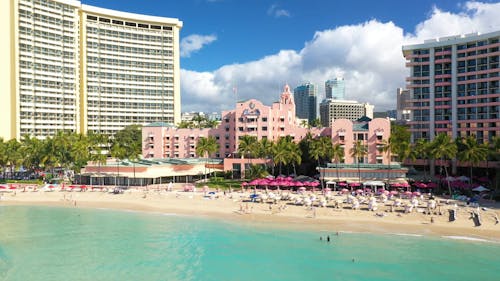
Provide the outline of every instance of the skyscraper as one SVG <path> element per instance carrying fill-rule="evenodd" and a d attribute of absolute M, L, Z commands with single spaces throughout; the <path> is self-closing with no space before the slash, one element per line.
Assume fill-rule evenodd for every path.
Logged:
<path fill-rule="evenodd" d="M 345 83 L 344 78 L 340 77 L 338 77 L 331 80 L 327 80 L 325 83 L 325 98 L 327 99 L 344 100 L 345 98 Z"/>
<path fill-rule="evenodd" d="M 42 138 L 55 135 L 61 129 L 85 134 L 89 130 L 110 135 L 129 124 L 146 124 L 157 121 L 175 124 L 180 121 L 180 96 L 179 31 L 183 23 L 177 19 L 151 16 L 122 12 L 84 5 L 74 0 L 2 0 L 0 6 L 0 27 L 6 36 L 0 43 L 0 57 L 3 62 L 0 66 L 0 94 L 3 101 L 0 105 L 0 137 L 6 139 L 19 138 L 25 134 Z"/>
<path fill-rule="evenodd" d="M 425 41 L 421 44 L 402 46 L 403 55 L 407 61 L 406 65 L 410 71 L 410 76 L 406 79 L 408 88 L 410 92 L 411 112 L 409 125 L 413 140 L 422 138 L 432 140 L 437 133 L 447 133 L 453 138 L 475 135 L 480 142 L 490 141 L 495 136 L 499 136 L 500 124 L 500 59 L 499 52 L 500 30 L 485 34 L 471 34 L 439 38 Z"/>
<path fill-rule="evenodd" d="M 307 119 L 310 123 L 317 118 L 317 89 L 315 85 L 310 83 L 306 83 L 299 86 L 294 89 L 294 99 L 296 107 L 296 116 L 302 119 Z"/>

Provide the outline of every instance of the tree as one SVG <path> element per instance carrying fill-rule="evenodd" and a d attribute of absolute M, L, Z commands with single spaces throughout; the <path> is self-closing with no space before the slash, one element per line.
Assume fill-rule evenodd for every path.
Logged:
<path fill-rule="evenodd" d="M 444 133 L 439 133 L 430 144 L 430 154 L 433 159 L 440 159 L 441 161 L 442 168 L 444 168 L 446 177 L 448 177 L 447 165 L 444 163 L 448 160 L 454 159 L 457 154 L 457 146 L 455 142 L 451 140 L 451 139 L 448 135 Z M 450 195 L 452 195 L 450 182 L 448 180 L 448 187 Z"/>
<path fill-rule="evenodd" d="M 470 182 L 472 179 L 473 167 L 483 161 L 487 160 L 488 154 L 488 148 L 487 144 L 478 144 L 477 139 L 473 136 L 468 136 L 468 137 L 460 139 L 459 144 L 461 146 L 458 153 L 458 160 L 469 163 L 470 169 Z"/>
<path fill-rule="evenodd" d="M 361 182 L 360 165 L 360 159 L 363 159 L 367 154 L 368 153 L 366 145 L 361 141 L 359 140 L 355 142 L 353 147 L 350 149 L 350 153 L 351 157 L 355 158 L 356 160 L 357 165 L 358 169 L 358 174 L 359 182 Z"/>
<path fill-rule="evenodd" d="M 333 145 L 332 150 L 332 158 L 334 161 L 336 165 L 337 182 L 338 181 L 340 180 L 339 175 L 338 167 L 340 160 L 341 162 L 344 158 L 345 153 L 344 149 L 342 145 L 337 143 L 338 144 Z"/>
<path fill-rule="evenodd" d="M 388 185 L 390 183 L 390 179 L 391 161 L 391 153 L 394 149 L 395 148 L 395 144 L 393 141 L 393 140 L 392 136 L 387 139 L 382 140 L 382 142 L 379 148 L 379 151 L 387 154 L 388 162 L 387 182 Z"/>
<path fill-rule="evenodd" d="M 330 138 L 325 136 L 313 140 L 310 147 L 311 150 L 309 152 L 312 158 L 317 161 L 318 165 L 318 168 L 321 174 L 321 163 L 326 161 L 324 160 L 330 161 L 333 155 L 333 147 L 332 142 Z M 321 182 L 323 188 L 323 179 Z M 319 178 L 323 178 L 322 174 Z"/>
<path fill-rule="evenodd" d="M 322 126 L 322 124 L 319 118 L 317 118 L 313 120 L 310 123 L 310 125 L 313 127 L 321 128 Z"/>
<path fill-rule="evenodd" d="M 199 156 L 205 156 L 206 160 L 205 169 L 208 163 L 208 159 L 212 153 L 214 153 L 219 150 L 219 145 L 214 137 L 210 136 L 208 138 L 202 137 L 199 138 L 197 144 L 196 150 L 196 154 Z M 207 179 L 207 174 L 205 170 L 205 180 Z"/>
<path fill-rule="evenodd" d="M 424 169 L 424 178 L 426 175 L 426 166 L 430 166 L 430 148 L 431 150 L 430 143 L 425 139 L 418 139 L 418 140 L 414 145 L 414 150 L 417 158 L 425 160 L 425 164 L 423 165 Z"/>
<path fill-rule="evenodd" d="M 40 167 L 42 156 L 43 158 L 42 151 L 43 143 L 39 139 L 30 137 L 29 135 L 24 135 L 21 141 L 21 152 L 24 157 L 22 162 L 23 166 L 27 168 L 28 170 L 32 171 Z"/>
<path fill-rule="evenodd" d="M 115 133 L 114 138 L 113 136 L 112 146 L 117 145 L 123 148 L 124 154 L 122 159 L 126 159 L 135 160 L 142 154 L 142 126 L 135 124 L 127 126 L 123 129 Z"/>
<path fill-rule="evenodd" d="M 9 166 L 11 175 L 13 175 L 14 171 L 14 170 L 22 161 L 22 156 L 20 152 L 21 144 L 15 139 L 11 139 L 5 143 L 4 151 L 5 155 L 5 163 Z"/>
<path fill-rule="evenodd" d="M 252 179 L 259 178 L 263 178 L 269 175 L 265 166 L 261 165 L 250 165 L 249 171 L 248 174 L 248 178 Z"/>
<path fill-rule="evenodd" d="M 257 137 L 253 136 L 245 135 L 239 139 L 238 147 L 238 151 L 241 155 L 241 159 L 244 159 L 246 155 L 248 158 L 248 168 L 250 165 L 250 159 L 252 155 L 252 152 L 255 151 L 257 141 Z"/>
<path fill-rule="evenodd" d="M 106 164 L 107 157 L 105 149 L 108 146 L 109 140 L 108 136 L 100 133 L 96 133 L 90 130 L 87 134 L 89 145 L 88 150 L 89 148 L 89 160 L 98 164 L 98 170 L 99 176 L 101 173 L 101 165 Z"/>

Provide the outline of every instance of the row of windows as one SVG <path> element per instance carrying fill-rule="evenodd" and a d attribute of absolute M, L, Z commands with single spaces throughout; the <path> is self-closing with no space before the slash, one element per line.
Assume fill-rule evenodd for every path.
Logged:
<path fill-rule="evenodd" d="M 160 30 L 172 30 L 172 26 L 164 26 L 141 23 L 140 23 L 125 21 L 111 19 L 104 17 L 100 17 L 89 15 L 87 15 L 87 19 L 93 21 L 97 21 L 105 23 L 111 23 L 115 25 L 124 25 L 130 27 L 137 27 L 146 29 L 151 28 L 149 29 Z"/>
<path fill-rule="evenodd" d="M 152 96 L 173 97 L 173 90 L 156 90 L 140 88 L 129 88 L 131 87 L 122 88 L 118 87 L 92 86 L 88 85 L 87 88 L 88 93 L 94 93 L 109 94 L 107 93 L 125 94 L 134 96 L 138 96 L 140 99 L 143 96 L 151 97 Z"/>
<path fill-rule="evenodd" d="M 101 51 L 110 51 L 124 53 L 128 55 L 131 54 L 155 55 L 169 56 L 173 56 L 173 52 L 171 48 L 167 49 L 156 49 L 146 48 L 132 47 L 102 43 L 100 44 L 96 42 L 88 41 L 88 49 L 97 49 Z"/>
<path fill-rule="evenodd" d="M 91 125 L 98 126 L 100 122 L 101 124 L 105 122 L 106 126 L 111 126 L 110 122 L 111 123 L 116 123 L 116 127 L 123 126 L 124 123 L 135 123 L 139 124 L 150 123 L 161 121 L 166 122 L 172 122 L 174 118 L 162 117 L 142 116 L 138 115 L 134 116 L 118 116 L 114 115 L 96 114 L 95 115 L 89 112 L 88 117 L 88 121 L 89 129 Z"/>
<path fill-rule="evenodd" d="M 21 77 L 20 79 L 21 85 L 26 86 L 44 87 L 51 88 L 75 89 L 75 85 L 74 83 L 66 82 L 59 82 L 46 80 L 36 79 Z"/>
<path fill-rule="evenodd" d="M 169 103 L 153 103 L 145 102 L 141 103 L 135 102 L 128 102 L 106 101 L 98 101 L 88 100 L 88 108 L 103 108 L 110 109 L 114 108 L 121 109 L 137 109 L 160 110 L 173 110 L 173 105 Z"/>
<path fill-rule="evenodd" d="M 173 83 L 173 77 L 157 76 L 151 76 L 137 75 L 118 73 L 108 73 L 93 71 L 88 71 L 88 78 L 95 78 L 115 80 L 126 81 L 146 82 L 157 83 Z"/>
<path fill-rule="evenodd" d="M 98 63 L 102 65 L 119 66 L 130 68 L 137 68 L 156 69 L 160 69 L 173 70 L 173 63 L 146 62 L 142 61 L 127 60 L 110 58 L 90 56 L 87 56 L 87 63 Z"/>
<path fill-rule="evenodd" d="M 170 44 L 173 42 L 173 38 L 171 35 L 167 36 L 159 36 L 150 34 L 146 34 L 131 32 L 127 32 L 114 30 L 110 30 L 102 28 L 92 27 L 87 27 L 87 34 L 98 34 L 104 36 L 116 38 L 127 39 L 127 41 L 134 40 L 145 42 L 161 42 Z"/>
<path fill-rule="evenodd" d="M 31 1 L 21 1 L 25 3 L 27 2 L 30 3 L 32 1 L 36 8 L 36 6 L 44 7 L 57 10 L 61 10 L 65 12 L 72 12 L 75 10 L 71 6 L 62 4 L 54 1 L 42 0 L 35 0 Z"/>
<path fill-rule="evenodd" d="M 29 95 L 20 95 L 20 100 L 21 102 L 32 103 L 37 103 L 64 105 L 68 106 L 75 105 L 75 96 L 73 95 L 58 96 L 56 97 L 52 96 L 48 96 L 36 95 L 37 96 Z"/>
<path fill-rule="evenodd" d="M 41 39 L 50 40 L 55 41 L 60 43 L 61 41 L 64 43 L 73 44 L 75 43 L 75 39 L 71 36 L 67 36 L 56 33 L 39 30 L 33 30 L 29 28 L 21 26 L 19 28 L 19 33 L 22 35 L 34 36 Z"/>
<path fill-rule="evenodd" d="M 74 74 L 75 72 L 75 68 L 65 67 L 63 67 L 59 65 L 54 65 L 42 63 L 34 63 L 30 61 L 21 60 L 19 64 L 21 69 L 33 69 L 37 71 L 41 71 L 50 72 L 60 73 L 62 72 L 66 74 Z"/>

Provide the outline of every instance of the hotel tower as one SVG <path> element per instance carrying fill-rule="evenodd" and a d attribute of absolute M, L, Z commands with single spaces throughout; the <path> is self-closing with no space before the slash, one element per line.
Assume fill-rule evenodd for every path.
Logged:
<path fill-rule="evenodd" d="M 500 126 L 500 59 L 500 31 L 483 34 L 472 34 L 446 37 L 428 40 L 421 44 L 403 46 L 402 50 L 411 74 L 407 79 L 407 87 L 410 91 L 408 101 L 409 105 L 410 119 L 409 123 L 413 141 L 422 138 L 432 140 L 437 133 L 447 133 L 453 138 L 475 135 L 480 142 L 490 141 L 494 136 L 499 136 Z"/>
<path fill-rule="evenodd" d="M 1 0 L 0 5 L 0 16 L 2 40 L 0 44 L 0 98 L 0 136 L 5 139 L 18 138 L 26 134 L 42 138 L 53 135 L 61 129 L 81 133 L 89 131 L 111 134 L 130 124 L 147 124 L 158 121 L 174 124 L 180 122 L 180 92 L 179 33 L 183 23 L 177 19 L 143 15 L 117 11 L 85 5 L 73 0 Z"/>

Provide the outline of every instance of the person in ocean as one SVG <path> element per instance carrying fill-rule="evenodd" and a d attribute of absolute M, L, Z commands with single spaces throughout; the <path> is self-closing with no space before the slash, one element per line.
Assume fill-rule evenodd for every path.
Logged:
<path fill-rule="evenodd" d="M 330 242 L 330 236 L 328 234 L 327 238 L 327 242 Z"/>

